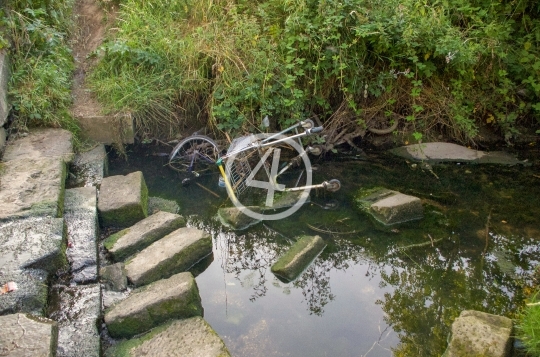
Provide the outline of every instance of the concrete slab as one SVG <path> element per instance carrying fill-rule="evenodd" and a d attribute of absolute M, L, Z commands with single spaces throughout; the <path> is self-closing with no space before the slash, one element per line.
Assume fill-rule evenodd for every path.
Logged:
<path fill-rule="evenodd" d="M 21 159 L 0 163 L 0 204 L 0 221 L 9 219 L 33 216 L 44 216 L 61 217 L 63 210 L 66 167 L 61 158 L 44 157 L 38 158 Z"/>
<path fill-rule="evenodd" d="M 97 239 L 98 234 L 97 199 L 97 192 L 95 187 L 83 187 L 66 190 L 65 197 L 65 208 L 64 217 L 67 229 L 67 238 L 68 242 L 67 255 L 70 264 L 74 282 L 81 283 L 95 282 L 98 277 L 98 262 Z"/>
<path fill-rule="evenodd" d="M 148 208 L 148 192 L 142 172 L 138 171 L 124 176 L 120 175 L 107 177 L 102 181 L 98 199 L 98 209 L 101 225 L 106 226 L 128 227 L 143 219 L 147 216 Z"/>
<path fill-rule="evenodd" d="M 217 214 L 218 218 L 223 225 L 234 230 L 243 230 L 253 225 L 260 223 L 262 220 L 251 217 L 244 214 L 239 208 L 235 207 L 222 207 L 218 209 Z M 262 213 L 261 208 L 256 206 L 249 206 L 245 208 L 257 213 Z"/>
<path fill-rule="evenodd" d="M 147 247 L 154 242 L 177 229 L 186 225 L 185 219 L 181 215 L 160 211 L 138 222 L 134 225 L 110 236 L 104 242 L 105 247 L 116 261 L 121 261 L 141 250 Z"/>
<path fill-rule="evenodd" d="M 271 271 L 280 278 L 288 282 L 297 278 L 323 250 L 326 246 L 326 244 L 320 236 L 302 236 L 288 250 L 283 256 L 281 256 L 271 268 Z"/>
<path fill-rule="evenodd" d="M 420 161 L 426 161 L 431 163 L 444 162 L 461 162 L 478 163 L 482 164 L 486 163 L 495 164 L 510 165 L 523 164 L 524 162 L 519 160 L 514 156 L 508 153 L 500 151 L 498 152 L 487 152 L 470 149 L 466 147 L 451 143 L 436 142 L 426 143 L 410 145 L 390 150 L 390 152 L 398 156 L 408 159 Z"/>
<path fill-rule="evenodd" d="M 19 313 L 5 316 L 0 316 L 0 326 L 3 326 L 0 330 L 0 355 L 4 356 L 17 357 L 36 356 L 51 357 L 55 356 L 56 347 L 58 335 L 58 330 L 56 322 L 45 318 Z"/>
<path fill-rule="evenodd" d="M 39 269 L 46 271 L 49 273 L 54 273 L 60 268 L 66 265 L 67 261 L 65 252 L 66 244 L 64 234 L 64 222 L 62 218 L 39 217 L 0 223 L 0 247 L 2 247 L 0 254 L 0 266 L 7 271 L 13 271 L 20 270 L 24 268 Z"/>
<path fill-rule="evenodd" d="M 98 329 L 98 322 L 101 312 L 101 290 L 99 284 L 69 287 L 59 285 L 53 286 L 51 294 L 52 305 L 49 309 L 53 311 L 49 317 L 57 322 L 59 331 L 58 336 L 58 346 L 56 352 L 56 357 L 72 357 L 76 356 L 93 357 L 100 357 L 100 337 Z"/>
<path fill-rule="evenodd" d="M 149 330 L 171 319 L 185 318 L 202 315 L 203 311 L 197 286 L 193 275 L 188 272 L 174 275 L 167 279 L 160 280 L 132 292 L 128 298 L 115 305 L 105 313 L 104 320 L 111 336 L 117 338 L 131 337 Z"/>
<path fill-rule="evenodd" d="M 174 321 L 153 330 L 149 333 L 139 338 L 122 342 L 110 348 L 105 354 L 106 357 L 117 357 L 121 356 L 132 357 L 152 356 L 157 357 L 173 356 L 194 357 L 229 357 L 231 356 L 224 343 L 208 323 L 202 317 L 193 317 L 188 319 Z"/>
<path fill-rule="evenodd" d="M 136 286 L 144 285 L 186 270 L 207 256 L 212 253 L 212 242 L 210 234 L 198 229 L 190 227 L 191 228 L 181 228 L 173 232 L 144 249 L 127 261 L 125 266 L 128 279 Z"/>
<path fill-rule="evenodd" d="M 76 118 L 82 130 L 81 131 L 85 138 L 101 143 L 109 145 L 115 143 L 134 144 L 134 129 L 132 116 L 128 113 L 121 113 L 116 115 L 94 116 L 81 116 L 77 115 Z"/>
<path fill-rule="evenodd" d="M 509 357 L 513 341 L 512 334 L 512 320 L 505 317 L 472 310 L 464 310 L 452 325 L 452 336 L 448 347 L 442 357 L 463 357 L 474 356 L 497 357 Z"/>
<path fill-rule="evenodd" d="M 6 267 L 0 267 L 0 285 L 10 282 L 14 282 L 17 286 L 17 290 L 2 295 L 0 299 L 0 315 L 22 312 L 40 316 L 45 316 L 45 310 L 47 306 L 48 294 L 48 279 L 50 274 L 43 270 L 35 269 L 7 270 Z"/>
<path fill-rule="evenodd" d="M 72 162 L 70 166 L 70 175 L 68 176 L 67 187 L 95 186 L 99 186 L 104 177 L 108 174 L 108 158 L 107 153 L 103 144 L 98 144 L 92 149 L 77 154 Z"/>
<path fill-rule="evenodd" d="M 37 128 L 30 131 L 26 136 L 17 138 L 17 139 L 8 141 L 3 157 L 3 161 L 10 161 L 20 159 L 37 159 L 45 157 L 61 157 L 65 162 L 69 162 L 73 159 L 74 155 L 72 143 L 72 133 L 64 129 L 44 128 Z"/>

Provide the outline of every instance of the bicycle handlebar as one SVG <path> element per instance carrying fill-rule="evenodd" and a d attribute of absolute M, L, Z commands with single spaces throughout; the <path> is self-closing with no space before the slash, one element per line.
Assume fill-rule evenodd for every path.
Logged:
<path fill-rule="evenodd" d="M 318 126 L 320 127 L 315 127 L 306 131 L 310 132 L 308 133 L 311 134 L 318 133 L 322 131 L 324 129 L 323 126 Z"/>

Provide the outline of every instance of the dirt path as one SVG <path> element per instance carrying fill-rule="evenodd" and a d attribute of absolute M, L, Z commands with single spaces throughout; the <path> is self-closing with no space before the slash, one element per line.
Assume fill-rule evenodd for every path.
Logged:
<path fill-rule="evenodd" d="M 73 85 L 72 94 L 74 101 L 72 109 L 72 113 L 75 117 L 88 116 L 96 116 L 101 115 L 101 106 L 89 91 L 86 85 L 86 76 L 87 70 L 91 67 L 95 60 L 87 58 L 89 54 L 96 50 L 102 43 L 107 30 L 113 22 L 115 17 L 115 10 L 105 13 L 98 0 L 77 0 L 74 8 L 76 29 L 71 40 L 73 53 L 75 61 L 74 81 Z"/>

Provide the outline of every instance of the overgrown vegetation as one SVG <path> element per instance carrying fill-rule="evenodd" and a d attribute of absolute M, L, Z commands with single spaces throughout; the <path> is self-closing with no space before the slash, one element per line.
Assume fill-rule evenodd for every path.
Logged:
<path fill-rule="evenodd" d="M 63 127 L 77 134 L 78 128 L 75 121 L 69 111 L 72 102 L 71 95 L 73 60 L 67 41 L 71 26 L 71 20 L 73 0 L 12 0 L 6 4 L 1 25 L 4 29 L 2 46 L 8 48 L 10 54 L 11 68 L 11 80 L 9 84 L 9 94 L 15 118 L 12 128 L 17 129 L 25 129 L 32 126 Z"/>
<path fill-rule="evenodd" d="M 349 132 L 375 125 L 377 121 L 402 119 L 400 128 L 414 132 L 416 137 L 444 134 L 461 142 L 473 142 L 480 124 L 490 126 L 509 141 L 519 133 L 520 127 L 537 127 L 540 112 L 539 3 L 532 0 L 451 0 L 437 1 L 415 0 L 269 0 L 265 1 L 227 0 L 159 0 L 153 1 L 121 0 L 117 33 L 96 54 L 103 57 L 92 76 L 93 87 L 101 100 L 112 110 L 134 111 L 141 125 L 151 131 L 148 122 L 178 120 L 194 110 L 200 118 L 208 120 L 221 130 L 235 132 L 256 127 L 267 114 L 281 126 L 317 114 L 322 120 L 334 119 L 336 128 L 347 128 Z"/>

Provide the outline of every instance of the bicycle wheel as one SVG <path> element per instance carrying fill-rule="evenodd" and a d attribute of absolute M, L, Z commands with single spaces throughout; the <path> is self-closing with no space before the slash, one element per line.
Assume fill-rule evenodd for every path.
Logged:
<path fill-rule="evenodd" d="M 169 156 L 169 166 L 175 170 L 188 175 L 199 176 L 201 173 L 210 169 L 214 166 L 219 157 L 219 150 L 217 145 L 211 138 L 201 135 L 192 135 L 179 142 L 172 151 Z"/>

